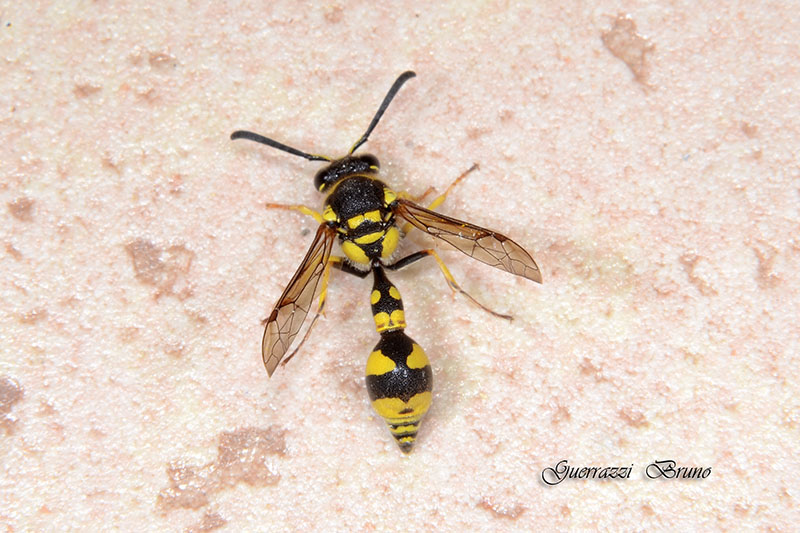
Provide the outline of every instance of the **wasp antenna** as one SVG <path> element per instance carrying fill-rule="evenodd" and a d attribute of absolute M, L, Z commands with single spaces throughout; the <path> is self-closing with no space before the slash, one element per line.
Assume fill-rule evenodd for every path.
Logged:
<path fill-rule="evenodd" d="M 354 144 L 349 153 L 351 154 L 366 141 L 373 130 L 377 125 L 382 116 L 397 93 L 406 81 L 416 76 L 416 74 L 412 71 L 406 71 L 400 75 L 389 90 L 367 129 L 360 139 Z"/>
<path fill-rule="evenodd" d="M 312 161 L 331 161 L 331 159 L 327 157 L 318 155 L 314 155 L 303 152 L 274 140 L 249 131 L 237 130 L 231 134 L 230 140 L 245 139 L 257 142 L 306 159 Z"/>

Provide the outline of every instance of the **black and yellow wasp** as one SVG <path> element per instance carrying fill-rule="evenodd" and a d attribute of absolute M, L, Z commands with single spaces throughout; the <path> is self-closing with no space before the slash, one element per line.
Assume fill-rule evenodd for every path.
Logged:
<path fill-rule="evenodd" d="M 408 195 L 395 192 L 378 178 L 379 161 L 371 154 L 352 155 L 366 141 L 399 90 L 415 73 L 408 71 L 399 76 L 390 89 L 365 132 L 344 157 L 337 159 L 309 154 L 249 131 L 235 131 L 230 138 L 252 140 L 312 161 L 324 161 L 328 163 L 315 176 L 314 184 L 326 197 L 321 213 L 302 205 L 267 204 L 268 207 L 295 210 L 313 217 L 320 223 L 308 252 L 266 321 L 262 345 L 263 362 L 270 377 L 282 360 L 284 364 L 296 353 L 297 349 L 284 359 L 319 294 L 316 314 L 300 344 L 304 342 L 324 307 L 331 266 L 360 277 L 373 273 L 374 283 L 370 299 L 377 331 L 382 338 L 368 359 L 366 372 L 368 389 L 374 409 L 385 419 L 402 450 L 407 453 L 413 445 L 420 420 L 430 406 L 432 377 L 430 364 L 423 350 L 404 333 L 405 319 L 399 292 L 387 278 L 385 270 L 397 270 L 430 255 L 435 259 L 452 290 L 462 293 L 486 311 L 505 318 L 479 304 L 460 288 L 434 249 L 419 251 L 398 259 L 396 255 L 399 240 L 414 227 L 444 241 L 473 258 L 492 266 L 540 283 L 541 273 L 534 260 L 522 247 L 502 234 L 431 211 L 443 202 L 450 189 L 470 171 L 463 174 L 426 208 L 417 205 Z M 332 255 L 333 245 L 338 239 L 344 258 Z M 402 228 L 397 225 L 402 219 L 405 223 Z"/>

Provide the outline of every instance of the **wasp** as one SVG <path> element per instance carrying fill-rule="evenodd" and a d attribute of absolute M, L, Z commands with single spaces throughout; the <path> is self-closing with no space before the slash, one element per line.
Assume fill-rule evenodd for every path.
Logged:
<path fill-rule="evenodd" d="M 422 348 L 405 334 L 405 316 L 399 292 L 388 279 L 385 270 L 397 270 L 426 257 L 434 257 L 452 291 L 462 294 L 487 312 L 505 318 L 512 318 L 487 309 L 461 288 L 434 249 L 421 250 L 401 258 L 396 258 L 399 241 L 414 228 L 421 230 L 477 260 L 510 273 L 541 283 L 541 272 L 531 255 L 515 242 L 500 233 L 435 212 L 453 186 L 475 167 L 460 176 L 426 208 L 419 205 L 408 194 L 396 192 L 378 178 L 379 160 L 372 154 L 353 155 L 368 139 L 399 90 L 416 73 L 408 71 L 400 75 L 388 91 L 367 129 L 345 156 L 337 159 L 307 153 L 253 132 L 241 130 L 232 133 L 230 138 L 251 140 L 311 161 L 322 161 L 326 163 L 315 175 L 314 184 L 318 191 L 326 195 L 321 213 L 304 205 L 266 204 L 272 208 L 294 210 L 315 218 L 319 226 L 306 255 L 267 319 L 262 342 L 262 356 L 268 375 L 272 375 L 279 364 L 286 364 L 303 344 L 324 308 L 331 267 L 363 278 L 372 273 L 374 282 L 370 298 L 376 328 L 381 338 L 368 359 L 366 371 L 367 388 L 375 410 L 387 423 L 402 451 L 409 453 L 415 441 L 418 425 L 431 404 L 432 376 L 430 364 Z M 285 358 L 318 297 L 316 313 L 298 347 Z M 332 255 L 337 240 L 343 256 Z"/>

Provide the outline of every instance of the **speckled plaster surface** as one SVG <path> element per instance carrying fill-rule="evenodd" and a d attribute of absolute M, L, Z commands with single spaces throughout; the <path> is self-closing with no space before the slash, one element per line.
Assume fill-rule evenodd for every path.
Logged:
<path fill-rule="evenodd" d="M 628 530 L 748 529 L 789 531 L 800 521 L 797 483 L 800 406 L 797 381 L 800 196 L 797 26 L 791 3 L 575 2 L 557 5 L 523 2 L 355 3 L 196 3 L 146 8 L 134 3 L 6 3 L 0 10 L 0 442 L 0 523 L 6 530 L 295 531 L 394 531 L 400 522 L 411 530 L 524 532 L 535 527 Z M 364 149 L 380 157 L 386 182 L 417 195 L 431 185 L 440 191 L 476 161 L 482 167 L 454 191 L 440 211 L 502 231 L 530 250 L 543 270 L 542 286 L 496 271 L 455 252 L 441 252 L 463 287 L 492 308 L 515 315 L 513 323 L 492 318 L 449 292 L 435 266 L 422 262 L 391 277 L 403 293 L 411 336 L 427 349 L 434 369 L 435 399 L 413 454 L 404 457 L 370 407 L 362 382 L 365 359 L 377 339 L 368 310 L 369 281 L 333 275 L 326 316 L 297 357 L 268 381 L 260 359 L 261 325 L 314 235 L 314 220 L 264 207 L 265 202 L 320 204 L 310 181 L 318 166 L 256 144 L 227 140 L 233 129 L 249 128 L 309 151 L 338 155 L 360 135 L 390 83 L 407 68 L 419 74 L 399 95 Z M 631 468 L 627 479 L 542 482 L 542 473 L 565 459 L 572 466 Z M 704 480 L 647 479 L 646 466 L 660 459 L 712 470 Z M 417 233 L 403 244 L 407 251 L 431 244 Z"/>

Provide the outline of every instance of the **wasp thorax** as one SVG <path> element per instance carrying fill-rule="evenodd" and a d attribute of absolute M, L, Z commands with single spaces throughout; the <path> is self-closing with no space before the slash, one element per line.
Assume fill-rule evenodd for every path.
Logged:
<path fill-rule="evenodd" d="M 322 169 L 315 175 L 314 184 L 319 191 L 323 191 L 328 187 L 348 176 L 367 173 L 376 173 L 379 169 L 379 162 L 377 158 L 369 153 L 364 155 L 356 156 L 349 155 L 343 158 L 333 161 L 328 165 Z"/>

